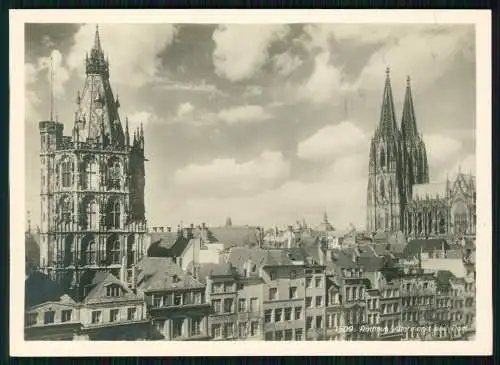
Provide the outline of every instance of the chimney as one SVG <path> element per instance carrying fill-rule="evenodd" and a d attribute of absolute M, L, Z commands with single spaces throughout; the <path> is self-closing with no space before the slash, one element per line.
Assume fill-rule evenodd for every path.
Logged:
<path fill-rule="evenodd" d="M 157 227 L 153 227 L 153 232 L 157 232 Z"/>
<path fill-rule="evenodd" d="M 172 229 L 171 228 L 169 225 L 167 228 L 167 232 L 169 232 L 170 233 Z"/>
<path fill-rule="evenodd" d="M 190 225 L 190 229 L 193 230 L 194 229 L 194 225 L 192 222 Z"/>
<path fill-rule="evenodd" d="M 164 232 L 164 227 L 162 227 L 164 226 L 160 227 L 160 231 L 163 232 Z"/>
<path fill-rule="evenodd" d="M 202 229 L 206 229 L 206 223 L 204 222 L 202 222 Z"/>

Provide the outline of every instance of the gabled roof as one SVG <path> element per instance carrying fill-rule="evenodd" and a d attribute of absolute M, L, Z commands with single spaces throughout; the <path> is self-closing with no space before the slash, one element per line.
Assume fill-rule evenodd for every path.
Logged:
<path fill-rule="evenodd" d="M 217 263 L 219 264 L 211 263 L 208 263 L 199 265 L 198 270 L 198 278 L 201 282 L 206 283 L 206 279 L 208 276 L 217 277 L 233 277 L 233 278 L 238 276 L 237 270 L 229 263 Z"/>
<path fill-rule="evenodd" d="M 256 228 L 247 226 L 226 226 L 224 227 L 212 227 L 208 228 L 207 235 L 208 242 L 213 243 L 219 243 L 223 244 L 224 249 L 228 249 L 232 247 L 243 247 L 249 245 L 257 246 L 259 241 Z"/>
<path fill-rule="evenodd" d="M 180 266 L 175 263 L 171 258 L 157 257 L 145 257 L 137 265 L 138 272 L 137 277 L 137 288 L 144 290 L 164 290 L 182 288 L 202 288 L 204 285 L 193 277 L 185 273 Z"/>
<path fill-rule="evenodd" d="M 432 252 L 442 249 L 444 244 L 444 249 L 447 250 L 449 249 L 449 244 L 443 239 L 434 238 L 432 239 L 415 239 L 409 242 L 406 246 L 403 252 L 403 257 L 408 258 L 418 256 L 421 251 L 425 253 Z"/>
<path fill-rule="evenodd" d="M 25 280 L 25 306 L 28 307 L 34 306 L 49 301 L 57 301 L 65 294 L 63 288 L 56 282 L 50 279 L 50 277 L 38 271 L 32 271 Z"/>
<path fill-rule="evenodd" d="M 112 274 L 108 272 L 98 271 L 91 280 L 91 284 L 87 286 L 90 290 L 84 298 L 84 303 L 107 302 L 111 302 L 118 301 L 122 299 L 137 299 L 137 296 L 128 288 L 126 284 L 122 282 Z M 111 297 L 107 296 L 107 287 L 110 285 L 115 285 L 121 288 L 123 296 L 119 297 Z"/>

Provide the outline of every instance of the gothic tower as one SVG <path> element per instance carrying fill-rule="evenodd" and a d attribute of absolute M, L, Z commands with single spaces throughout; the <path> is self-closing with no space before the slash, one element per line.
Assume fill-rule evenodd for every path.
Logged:
<path fill-rule="evenodd" d="M 404 187 L 404 198 L 405 202 L 409 202 L 412 197 L 412 189 L 414 184 L 423 184 L 429 182 L 429 175 L 426 148 L 422 138 L 418 131 L 417 126 L 411 90 L 410 77 L 408 76 L 405 94 L 401 125 L 402 145 L 402 157 L 403 165 L 402 167 Z"/>
<path fill-rule="evenodd" d="M 114 97 L 109 80 L 109 63 L 105 56 L 101 45 L 98 28 L 96 28 L 94 44 L 86 59 L 86 79 L 81 93 L 77 93 L 74 125 L 71 136 L 63 135 L 63 124 L 52 120 L 39 122 L 41 138 L 41 266 L 67 287 L 81 287 L 92 271 L 107 270 L 117 275 L 124 281 L 130 282 L 133 265 L 142 258 L 146 226 L 144 196 L 144 134 L 142 128 L 136 131 L 131 144 L 127 119 L 124 131 L 118 111 L 119 105 L 118 97 Z"/>
<path fill-rule="evenodd" d="M 402 203 L 401 199 L 403 187 L 401 172 L 401 136 L 396 121 L 391 85 L 389 68 L 387 68 L 379 123 L 371 140 L 369 163 L 369 171 L 367 193 L 367 227 L 368 232 L 383 231 L 397 231 L 401 229 Z"/>

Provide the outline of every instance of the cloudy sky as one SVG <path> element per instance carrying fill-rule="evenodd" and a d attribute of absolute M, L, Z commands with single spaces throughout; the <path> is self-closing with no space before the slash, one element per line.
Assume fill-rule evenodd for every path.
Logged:
<path fill-rule="evenodd" d="M 474 171 L 475 159 L 474 129 L 475 123 L 475 47 L 473 26 L 316 24 L 312 25 L 192 25 L 150 24 L 114 25 L 100 24 L 102 46 L 110 61 L 110 77 L 114 93 L 120 96 L 122 122 L 126 115 L 134 125 L 144 122 L 146 145 L 146 200 L 149 225 L 173 225 L 206 222 L 213 225 L 223 224 L 228 215 L 235 224 L 282 225 L 304 218 L 311 224 L 318 224 L 325 209 L 335 227 L 343 228 L 351 223 L 364 227 L 369 140 L 378 122 L 386 67 L 390 66 L 397 118 L 400 123 L 407 74 L 411 76 L 418 126 L 427 144 L 432 180 L 439 180 L 462 165 L 462 169 Z M 39 186 L 40 177 L 38 120 L 48 118 L 50 101 L 48 64 L 51 56 L 55 65 L 55 89 L 57 113 L 68 135 L 72 127 L 77 90 L 83 88 L 85 52 L 92 46 L 95 24 L 26 24 L 25 40 L 26 205 L 36 225 L 40 219 Z"/>

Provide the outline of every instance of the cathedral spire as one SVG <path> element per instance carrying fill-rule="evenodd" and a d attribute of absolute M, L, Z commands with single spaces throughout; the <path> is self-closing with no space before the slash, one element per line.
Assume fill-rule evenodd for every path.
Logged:
<path fill-rule="evenodd" d="M 125 123 L 125 142 L 126 146 L 129 146 L 130 144 L 129 125 L 128 116 L 126 116 Z"/>
<path fill-rule="evenodd" d="M 410 77 L 409 75 L 407 78 L 407 84 L 405 94 L 401 126 L 403 137 L 405 140 L 409 140 L 418 137 L 418 130 L 417 130 L 415 114 L 412 96 Z"/>
<path fill-rule="evenodd" d="M 99 33 L 99 27 L 100 26 L 96 25 L 95 35 L 94 44 L 94 49 L 99 50 L 101 50 L 100 36 Z"/>
<path fill-rule="evenodd" d="M 396 120 L 395 115 L 393 98 L 390 77 L 390 70 L 387 66 L 386 72 L 386 76 L 380 117 L 379 128 L 380 132 L 385 135 L 390 135 L 394 134 L 397 130 Z"/>

